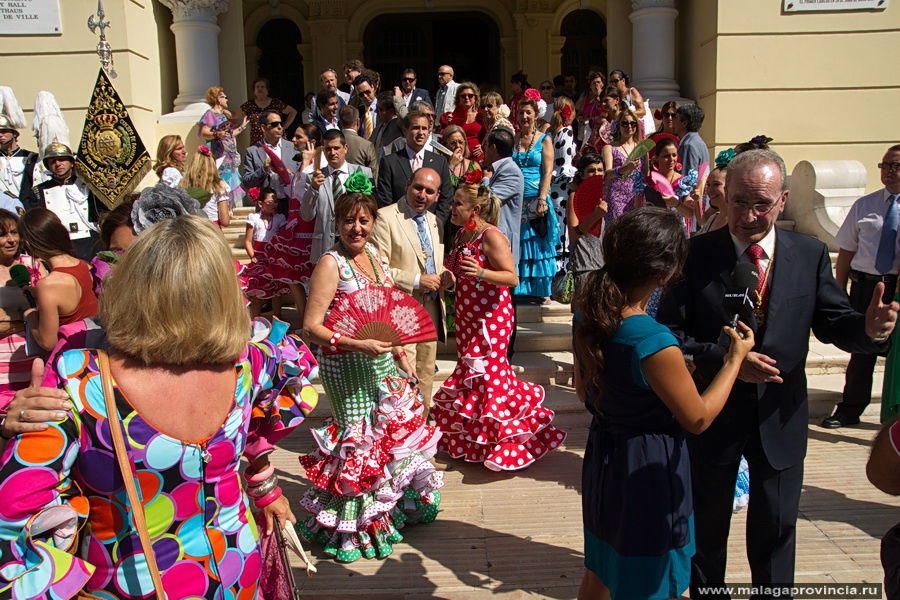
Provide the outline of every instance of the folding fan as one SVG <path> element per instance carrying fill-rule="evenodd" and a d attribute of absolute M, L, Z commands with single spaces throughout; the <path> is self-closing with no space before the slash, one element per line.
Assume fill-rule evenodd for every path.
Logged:
<path fill-rule="evenodd" d="M 596 206 L 604 197 L 604 178 L 601 174 L 584 179 L 579 185 L 574 195 L 573 203 L 573 207 L 576 217 L 581 221 L 586 220 L 594 210 Z M 601 219 L 591 228 L 590 233 L 600 238 L 603 220 Z"/>
<path fill-rule="evenodd" d="M 376 339 L 396 345 L 433 341 L 437 339 L 437 333 L 431 318 L 422 305 L 407 293 L 388 287 L 367 287 L 351 293 L 339 300 L 329 313 L 324 325 L 335 332 L 357 339 Z"/>
<path fill-rule="evenodd" d="M 631 151 L 626 159 L 626 164 L 632 161 L 640 159 L 647 155 L 652 150 L 655 148 L 655 142 L 651 139 L 646 139 L 637 143 L 633 150 Z"/>
<path fill-rule="evenodd" d="M 661 194 L 665 196 L 677 196 L 672 183 L 662 174 L 656 171 L 651 171 L 650 176 L 653 187 Z"/>

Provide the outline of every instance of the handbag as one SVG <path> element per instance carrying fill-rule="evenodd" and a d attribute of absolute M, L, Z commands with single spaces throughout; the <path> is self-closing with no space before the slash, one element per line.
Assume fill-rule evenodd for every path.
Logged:
<path fill-rule="evenodd" d="M 166 596 L 148 533 L 144 511 L 135 484 L 135 476 L 129 460 L 117 408 L 115 402 L 108 357 L 106 351 L 98 350 L 97 355 L 106 410 L 115 454 L 124 483 L 131 508 L 133 521 L 138 533 L 143 551 L 154 587 L 156 600 L 166 600 Z"/>
<path fill-rule="evenodd" d="M 564 304 L 570 304 L 573 298 L 575 285 L 574 274 L 571 269 L 560 269 L 553 277 L 551 283 L 551 291 L 550 298 L 555 301 Z"/>
<path fill-rule="evenodd" d="M 529 221 L 529 223 L 537 236 L 542 238 L 546 236 L 548 232 L 547 217 L 547 212 L 542 215 L 534 218 Z M 551 210 L 549 207 L 547 211 Z"/>

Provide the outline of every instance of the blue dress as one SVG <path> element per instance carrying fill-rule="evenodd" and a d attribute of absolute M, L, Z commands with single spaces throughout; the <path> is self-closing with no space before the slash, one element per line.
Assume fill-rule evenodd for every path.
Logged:
<path fill-rule="evenodd" d="M 558 238 L 558 219 L 549 198 L 545 198 L 548 208 L 546 215 L 547 232 L 540 236 L 534 227 L 536 215 L 534 211 L 538 200 L 542 170 L 542 143 L 547 134 L 542 134 L 527 152 L 515 151 L 512 157 L 522 171 L 524 178 L 524 197 L 520 238 L 520 257 L 518 265 L 519 284 L 514 291 L 514 295 L 549 297 L 552 278 L 556 271 L 556 246 Z"/>
<path fill-rule="evenodd" d="M 606 362 L 603 378 L 605 390 L 601 398 L 594 386 L 587 389 L 588 408 L 594 416 L 589 433 L 582 474 L 585 564 L 609 589 L 614 600 L 659 599 L 676 598 L 688 587 L 690 579 L 690 560 L 694 553 L 691 479 L 689 457 L 682 429 L 668 409 L 649 387 L 641 370 L 640 360 L 670 346 L 677 346 L 677 341 L 667 328 L 646 315 L 634 315 L 626 318 L 604 351 Z"/>

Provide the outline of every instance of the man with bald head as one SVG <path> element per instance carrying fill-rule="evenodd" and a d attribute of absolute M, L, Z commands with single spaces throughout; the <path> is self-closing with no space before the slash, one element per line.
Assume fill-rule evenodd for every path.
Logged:
<path fill-rule="evenodd" d="M 448 65 L 440 65 L 437 75 L 439 86 L 435 96 L 435 111 L 438 118 L 446 112 L 452 112 L 455 108 L 455 103 L 456 91 L 459 84 L 453 80 L 454 74 L 454 70 Z"/>
<path fill-rule="evenodd" d="M 740 154 L 727 167 L 725 207 L 728 227 L 692 238 L 681 281 L 663 298 L 657 319 L 671 328 L 686 355 L 696 366 L 693 376 L 700 392 L 706 388 L 722 364 L 726 350 L 718 344 L 721 328 L 732 319 L 722 304 L 726 289 L 732 286 L 732 274 L 737 263 L 751 263 L 760 274 L 757 289 L 749 291 L 755 302 L 750 325 L 756 333 L 756 346 L 746 359 L 723 411 L 705 432 L 688 438 L 692 468 L 693 500 L 697 551 L 692 561 L 691 598 L 729 598 L 725 595 L 702 592 L 701 586 L 723 586 L 734 486 L 742 453 L 747 458 L 752 476 L 747 526 L 747 553 L 755 586 L 793 584 L 796 528 L 808 429 L 808 409 L 805 367 L 811 329 L 819 340 L 851 352 L 877 352 L 883 349 L 897 319 L 898 303 L 882 304 L 883 282 L 877 285 L 865 315 L 852 309 L 846 293 L 834 279 L 827 246 L 814 238 L 775 226 L 788 198 L 785 163 L 775 152 L 754 149 Z M 789 597 L 772 592 L 753 597 Z"/>
<path fill-rule="evenodd" d="M 438 199 L 441 188 L 441 177 L 434 168 L 422 167 L 415 171 L 407 184 L 405 196 L 395 203 L 379 209 L 371 239 L 388 265 L 396 286 L 420 301 L 431 317 L 441 341 L 445 340 L 443 289 L 452 285 L 452 275 L 443 266 L 443 244 L 436 217 L 429 209 Z M 404 346 L 410 364 L 414 366 L 426 407 L 430 407 L 433 385 L 437 341 Z"/>

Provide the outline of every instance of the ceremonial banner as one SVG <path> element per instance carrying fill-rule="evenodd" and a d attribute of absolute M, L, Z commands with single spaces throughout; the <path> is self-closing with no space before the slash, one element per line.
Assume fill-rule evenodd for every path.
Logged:
<path fill-rule="evenodd" d="M 115 208 L 138 184 L 149 171 L 151 164 L 150 157 L 135 129 L 125 107 L 102 68 L 99 73 L 86 115 L 83 133 L 77 152 L 76 167 L 78 174 L 100 200 L 110 209 Z"/>

